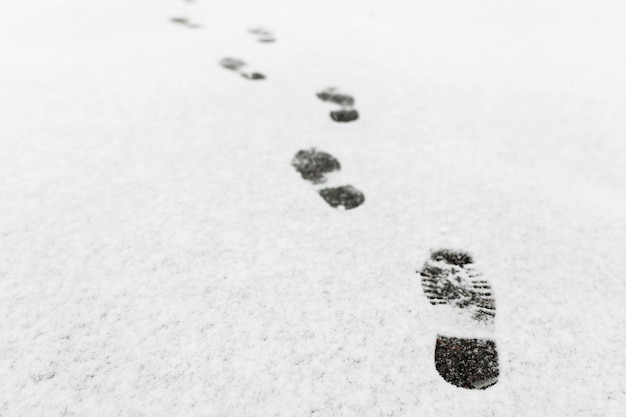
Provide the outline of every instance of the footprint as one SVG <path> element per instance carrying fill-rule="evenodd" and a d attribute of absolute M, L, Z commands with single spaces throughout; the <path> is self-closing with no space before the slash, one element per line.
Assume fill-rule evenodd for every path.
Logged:
<path fill-rule="evenodd" d="M 250 73 L 242 71 L 242 68 L 246 66 L 246 64 L 244 61 L 234 58 L 225 58 L 220 61 L 220 65 L 224 68 L 231 70 L 238 73 L 242 76 L 248 79 L 255 80 L 259 80 L 267 78 L 262 73 L 256 72 L 252 72 Z"/>
<path fill-rule="evenodd" d="M 302 178 L 312 182 L 317 185 L 327 182 L 326 174 L 341 170 L 340 162 L 333 156 L 325 152 L 320 152 L 313 148 L 309 150 L 302 150 L 297 153 L 292 160 L 291 165 L 301 174 Z M 363 193 L 351 185 L 347 185 L 338 187 L 324 188 L 318 191 L 319 195 L 333 208 L 342 208 L 346 210 L 355 208 L 364 203 L 365 198 Z"/>
<path fill-rule="evenodd" d="M 276 41 L 276 40 L 272 33 L 263 28 L 259 27 L 258 28 L 254 28 L 249 30 L 249 32 L 257 36 L 257 38 L 258 42 L 265 43 L 272 43 Z"/>
<path fill-rule="evenodd" d="M 454 310 L 470 318 L 479 331 L 486 329 L 489 333 L 493 332 L 495 313 L 495 301 L 489 283 L 475 270 L 472 257 L 465 252 L 445 249 L 434 251 L 419 273 L 422 277 L 422 285 L 424 293 L 432 305 Z M 485 389 L 497 383 L 499 374 L 498 355 L 495 342 L 489 338 L 463 338 L 438 335 L 435 350 L 435 367 L 444 380 L 456 386 L 471 389 Z"/>
<path fill-rule="evenodd" d="M 171 18 L 171 22 L 183 25 L 189 27 L 187 28 L 195 29 L 200 27 L 201 26 L 190 22 L 187 18 L 179 17 L 173 17 L 175 18 Z"/>
<path fill-rule="evenodd" d="M 330 115 L 333 120 L 337 122 L 349 122 L 357 120 L 359 117 L 358 111 L 353 108 L 355 100 L 352 96 L 345 94 L 339 93 L 336 88 L 327 88 L 321 92 L 317 93 L 317 97 L 326 102 L 331 102 L 341 106 L 340 110 L 331 111 Z"/>
<path fill-rule="evenodd" d="M 314 149 L 309 150 L 302 150 L 297 153 L 293 159 L 291 165 L 301 174 L 302 178 L 317 184 L 323 183 L 327 181 L 324 174 L 340 170 L 341 168 L 339 161 L 333 156 L 324 152 L 319 152 Z"/>

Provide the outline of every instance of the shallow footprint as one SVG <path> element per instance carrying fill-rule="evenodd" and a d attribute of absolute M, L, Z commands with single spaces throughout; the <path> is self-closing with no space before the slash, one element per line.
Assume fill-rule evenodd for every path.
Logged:
<path fill-rule="evenodd" d="M 259 80 L 267 78 L 262 73 L 256 72 L 246 72 L 242 70 L 246 65 L 245 62 L 239 59 L 233 58 L 225 58 L 220 61 L 220 65 L 224 68 L 238 73 L 243 77 L 252 80 Z"/>
<path fill-rule="evenodd" d="M 302 150 L 297 153 L 292 160 L 292 166 L 301 174 L 302 178 L 310 181 L 316 184 L 324 183 L 328 179 L 324 178 L 324 174 L 340 170 L 341 168 L 339 161 L 333 156 L 325 152 L 320 152 L 313 148 L 309 150 Z"/>
<path fill-rule="evenodd" d="M 433 252 L 420 271 L 424 293 L 432 305 L 450 308 L 467 316 L 476 324 L 478 330 L 493 332 L 495 313 L 495 303 L 490 284 L 474 269 L 472 257 L 467 252 L 442 249 Z M 497 383 L 499 374 L 498 355 L 495 341 L 489 338 L 461 338 L 438 335 L 435 350 L 435 367 L 444 380 L 456 386 L 471 389 L 485 389 Z"/>
<path fill-rule="evenodd" d="M 200 25 L 193 23 L 190 22 L 187 18 L 179 17 L 173 17 L 172 19 L 171 17 L 171 22 L 179 24 L 187 27 L 193 29 L 195 29 L 200 27 Z"/>
<path fill-rule="evenodd" d="M 326 202 L 333 208 L 342 207 L 347 210 L 355 208 L 361 205 L 365 200 L 364 194 L 352 186 L 348 185 L 332 188 L 326 188 L 319 191 L 319 193 Z"/>
<path fill-rule="evenodd" d="M 342 108 L 339 110 L 331 111 L 330 115 L 333 120 L 337 122 L 349 122 L 357 120 L 359 117 L 358 111 L 353 108 L 355 101 L 352 96 L 338 92 L 336 88 L 331 87 L 317 93 L 317 97 L 323 101 L 338 104 Z"/>
<path fill-rule="evenodd" d="M 325 183 L 327 179 L 324 175 L 341 169 L 339 161 L 333 156 L 325 152 L 320 152 L 313 148 L 309 150 L 302 150 L 297 153 L 292 160 L 291 164 L 302 177 L 316 185 Z M 363 193 L 351 185 L 344 185 L 346 186 L 324 188 L 318 191 L 319 195 L 333 208 L 342 208 L 346 210 L 355 208 L 364 203 L 365 198 Z"/>
<path fill-rule="evenodd" d="M 269 31 L 261 27 L 256 27 L 258 28 L 253 28 L 249 30 L 249 32 L 257 36 L 257 38 L 258 42 L 263 43 L 272 43 L 276 41 L 276 40 L 272 33 Z"/>

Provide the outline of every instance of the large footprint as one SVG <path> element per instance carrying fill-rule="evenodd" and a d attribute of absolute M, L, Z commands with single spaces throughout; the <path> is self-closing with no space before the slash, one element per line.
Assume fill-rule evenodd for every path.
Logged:
<path fill-rule="evenodd" d="M 331 111 L 330 115 L 333 120 L 337 122 L 349 122 L 357 120 L 359 117 L 358 111 L 353 108 L 355 100 L 352 96 L 345 94 L 339 93 L 336 88 L 328 88 L 318 93 L 317 92 L 317 97 L 323 101 L 337 104 L 342 108 L 339 110 Z"/>
<path fill-rule="evenodd" d="M 474 270 L 472 257 L 464 252 L 444 249 L 433 252 L 420 271 L 424 293 L 432 305 L 455 310 L 470 317 L 472 322 L 493 333 L 495 313 L 495 301 L 489 283 Z M 438 335 L 435 350 L 435 367 L 444 380 L 456 386 L 471 389 L 485 389 L 497 383 L 499 374 L 498 355 L 495 342 L 490 338 L 463 338 Z"/>
<path fill-rule="evenodd" d="M 297 153 L 292 160 L 291 164 L 302 177 L 316 185 L 325 183 L 327 180 L 324 175 L 341 169 L 339 161 L 333 156 L 327 153 L 318 151 L 314 149 L 309 150 L 302 150 Z M 355 208 L 361 205 L 365 200 L 364 194 L 351 185 L 337 187 L 320 189 L 318 193 L 332 208 L 342 208 L 346 210 Z"/>
<path fill-rule="evenodd" d="M 246 65 L 245 61 L 235 58 L 225 58 L 220 61 L 220 65 L 224 68 L 238 73 L 243 77 L 252 80 L 259 80 L 267 78 L 262 73 L 256 72 L 246 72 L 242 70 Z"/>

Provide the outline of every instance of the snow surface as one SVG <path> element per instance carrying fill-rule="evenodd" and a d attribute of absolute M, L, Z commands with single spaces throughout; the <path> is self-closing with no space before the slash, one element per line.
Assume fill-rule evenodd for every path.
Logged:
<path fill-rule="evenodd" d="M 0 416 L 144 416 L 148 417 L 343 416 L 626 416 L 626 82 L 625 2 L 452 0 L 241 1 L 107 0 L 3 0 L 0 10 Z M 447 330 L 456 336 L 465 329 L 448 330 L 423 294 L 418 273 L 431 250 L 443 247 L 467 249 L 494 290 L 497 308 L 494 336 L 500 355 L 500 382 L 483 392 L 449 386 L 437 373 L 432 360 L 436 335 Z M 351 184 L 366 194 L 365 204 L 351 211 L 332 210 L 289 164 L 296 152 L 315 147 L 339 159 L 342 173 L 328 175 L 330 186 Z M 354 123 L 336 124 L 327 115 L 337 106 L 317 100 L 315 93 L 333 85 L 355 96 L 360 119 Z M 223 57 L 237 57 L 268 78 L 253 82 L 219 66 Z M 278 41 L 262 45 L 248 29 L 261 26 L 271 31 Z M 202 27 L 194 30 L 169 20 L 184 16 Z"/>

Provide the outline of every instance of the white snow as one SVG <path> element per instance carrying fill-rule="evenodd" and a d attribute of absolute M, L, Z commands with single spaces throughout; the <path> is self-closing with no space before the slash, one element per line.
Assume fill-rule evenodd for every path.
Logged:
<path fill-rule="evenodd" d="M 393 1 L 149 1 L 3 0 L 0 14 L 0 417 L 65 416 L 230 417 L 261 416 L 626 416 L 626 111 L 626 62 L 626 5 L 619 1 Z M 500 382 L 485 391 L 463 390 L 446 383 L 435 370 L 432 352 L 442 321 L 422 292 L 418 270 L 435 247 L 465 248 L 494 288 L 497 310 L 494 334 L 500 357 Z M 331 210 L 289 163 L 297 151 L 314 147 L 338 158 L 343 172 L 330 178 L 363 190 L 366 203 L 352 211 Z M 360 119 L 355 123 L 335 124 L 327 114 L 337 106 L 318 100 L 314 93 L 333 86 L 355 96 Z M 240 58 L 268 79 L 252 82 L 218 65 L 224 57 Z M 261 26 L 272 32 L 277 42 L 263 45 L 247 30 Z M 169 20 L 185 16 L 202 27 L 193 30 Z"/>

